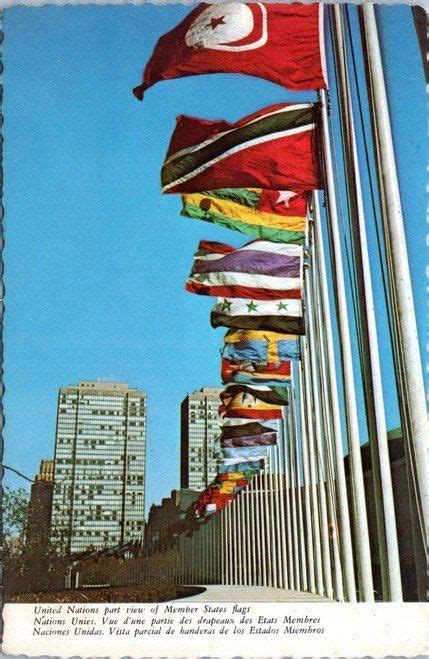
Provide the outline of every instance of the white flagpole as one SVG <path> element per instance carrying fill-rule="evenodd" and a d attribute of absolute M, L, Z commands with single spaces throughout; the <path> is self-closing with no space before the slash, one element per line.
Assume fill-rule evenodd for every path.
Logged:
<path fill-rule="evenodd" d="M 274 470 L 275 472 L 274 477 L 275 491 L 274 489 L 275 497 L 275 510 L 276 532 L 276 546 L 275 550 L 276 556 L 276 561 L 278 580 L 278 587 L 284 588 L 282 567 L 281 562 L 281 546 L 280 507 L 280 491 L 279 468 L 279 457 L 278 446 L 276 445 L 270 447 L 271 452 L 274 457 Z"/>
<path fill-rule="evenodd" d="M 338 220 L 332 156 L 330 140 L 326 94 L 325 90 L 320 90 L 322 122 L 328 209 L 329 213 L 328 222 L 330 244 L 333 262 L 332 266 L 335 285 L 336 299 L 344 390 L 345 408 L 354 509 L 355 531 L 355 538 L 357 553 L 357 565 L 362 588 L 362 601 L 374 601 L 370 548 L 363 475 L 360 447 L 360 435 L 358 419 L 356 395 L 353 372 L 353 364 L 347 304 Z"/>
<path fill-rule="evenodd" d="M 313 400 L 315 421 L 315 443 L 316 461 L 319 483 L 318 492 L 320 504 L 321 522 L 322 553 L 325 578 L 326 592 L 328 597 L 333 598 L 332 573 L 330 559 L 329 535 L 326 496 L 330 498 L 329 484 L 325 487 L 326 473 L 323 462 L 323 442 L 321 397 L 319 375 L 319 369 L 316 328 L 314 314 L 314 303 L 310 272 L 308 267 L 305 274 L 305 299 L 307 310 L 307 333 L 308 337 Z M 310 231 L 310 242 L 313 240 Z M 323 372 L 320 376 L 324 377 Z"/>
<path fill-rule="evenodd" d="M 297 394 L 294 385 L 294 373 L 292 373 L 292 392 L 290 405 L 292 405 L 295 428 L 295 465 L 296 473 L 297 495 L 298 524 L 299 532 L 299 553 L 301 573 L 301 590 L 306 591 L 308 587 L 307 574 L 307 561 L 304 534 L 304 527 L 302 493 L 304 488 L 301 484 L 300 469 L 300 463 L 302 466 L 302 461 L 299 449 L 299 426 L 296 411 L 296 406 Z"/>
<path fill-rule="evenodd" d="M 308 423 L 307 428 L 308 451 L 310 483 L 311 511 L 313 527 L 313 538 L 315 553 L 315 559 L 317 591 L 320 595 L 324 595 L 324 577 L 326 565 L 322 561 L 321 531 L 320 527 L 318 493 L 316 469 L 315 456 L 315 435 L 314 424 L 315 422 L 311 391 L 311 371 L 306 336 L 301 336 L 301 351 L 304 377 L 305 411 Z"/>
<path fill-rule="evenodd" d="M 266 539 L 266 516 L 264 506 L 264 490 L 263 473 L 260 472 L 258 476 L 259 498 L 260 522 L 262 552 L 261 550 L 262 566 L 262 585 L 266 586 L 270 585 L 269 584 L 267 569 L 267 562 Z M 265 461 L 264 463 L 264 470 L 265 468 Z"/>
<path fill-rule="evenodd" d="M 295 444 L 295 437 L 296 433 L 293 403 L 293 391 L 291 390 L 288 397 L 289 401 L 289 456 L 291 464 L 291 496 L 293 543 L 294 580 L 296 590 L 301 590 L 301 585 L 299 563 L 299 545 L 298 528 L 297 505 L 297 496 L 296 467 Z"/>
<path fill-rule="evenodd" d="M 383 396 L 382 382 L 375 314 L 362 192 L 347 61 L 342 9 L 338 4 L 332 7 L 336 59 L 339 75 L 339 103 L 343 121 L 343 141 L 346 169 L 346 180 L 351 211 L 350 216 L 357 262 L 356 267 L 358 290 L 358 301 L 361 319 L 360 325 L 363 342 L 363 358 L 365 389 L 368 414 L 368 423 L 371 453 L 380 558 L 382 571 L 383 597 L 385 601 L 402 601 L 402 591 L 395 514 Z"/>
<path fill-rule="evenodd" d="M 280 511 L 281 557 L 282 575 L 283 587 L 288 590 L 289 586 L 288 569 L 287 561 L 286 538 L 285 513 L 285 471 L 286 467 L 284 459 L 284 455 L 282 450 L 283 434 L 283 420 L 278 420 L 277 446 L 279 465 L 279 501 Z M 282 407 L 282 415 L 284 415 L 284 407 Z"/>
<path fill-rule="evenodd" d="M 306 414 L 306 408 L 304 388 L 304 369 L 301 355 L 298 372 L 300 403 L 300 426 L 301 452 L 303 476 L 304 511 L 305 513 L 306 539 L 308 562 L 308 587 L 311 593 L 316 593 L 315 579 L 314 549 L 311 514 L 310 483 L 308 455 L 307 427 L 311 421 Z"/>
<path fill-rule="evenodd" d="M 293 567 L 293 555 L 292 532 L 291 501 L 291 487 L 290 468 L 291 466 L 289 454 L 288 437 L 289 433 L 288 426 L 289 411 L 287 406 L 283 406 L 282 411 L 283 418 L 281 422 L 283 426 L 283 451 L 285 467 L 285 490 L 286 518 L 287 540 L 288 569 L 289 581 L 289 588 L 293 591 L 295 588 L 295 583 Z"/>
<path fill-rule="evenodd" d="M 390 298 L 396 311 L 393 328 L 396 346 L 401 349 L 396 351 L 397 368 L 400 363 L 400 376 L 404 394 L 400 402 L 404 436 L 408 429 L 415 460 L 418 485 L 421 500 L 419 504 L 421 518 L 427 530 L 423 532 L 424 542 L 427 531 L 428 475 L 427 454 L 428 446 L 427 413 L 419 344 L 402 210 L 386 90 L 374 9 L 372 4 L 361 8 L 363 23 L 362 37 L 367 60 L 369 80 L 369 99 L 377 142 L 376 157 L 381 194 L 386 244 L 390 261 Z"/>
<path fill-rule="evenodd" d="M 246 494 L 247 502 L 246 514 L 247 516 L 248 538 L 249 570 L 249 585 L 256 585 L 256 543 L 255 520 L 255 511 L 253 503 L 252 482 L 252 478 L 245 490 Z"/>
<path fill-rule="evenodd" d="M 274 508 L 274 469 L 273 454 L 270 446 L 268 447 L 269 463 L 269 471 L 268 475 L 269 489 L 270 530 L 272 551 L 272 583 L 273 587 L 278 587 L 277 572 L 277 552 L 276 529 L 277 526 Z"/>
<path fill-rule="evenodd" d="M 267 465 L 267 460 L 264 460 L 264 471 L 263 475 L 264 483 L 264 516 L 266 527 L 267 560 L 268 578 L 268 585 L 273 586 L 273 561 L 271 540 L 272 530 L 272 526 L 270 518 L 269 493 L 269 469 L 272 467 Z"/>
<path fill-rule="evenodd" d="M 239 524 L 239 543 L 241 558 L 241 565 L 240 584 L 247 584 L 247 560 L 246 537 L 246 531 L 244 511 L 244 500 L 243 493 L 239 492 L 237 497 L 237 501 L 239 504 L 239 516 L 238 520 Z"/>
<path fill-rule="evenodd" d="M 327 279 L 319 200 L 319 195 L 317 191 L 313 196 L 315 217 L 314 226 L 314 250 L 317 258 L 318 278 L 323 316 L 324 329 L 323 336 L 326 348 L 330 399 L 333 427 L 333 438 L 336 472 L 340 521 L 340 536 L 345 582 L 348 602 L 356 602 L 356 589 L 353 558 L 353 549 L 351 535 L 350 517 L 344 463 L 344 452 L 342 440 L 342 433 L 340 411 L 338 395 L 338 383 L 336 374 L 335 357 Z"/>
<path fill-rule="evenodd" d="M 329 378 L 329 371 L 327 366 L 326 345 L 324 338 L 326 328 L 324 324 L 321 304 L 319 280 L 320 276 L 314 245 L 314 226 L 312 232 L 310 245 L 312 268 L 312 288 L 314 312 L 315 336 L 319 368 L 319 376 L 321 395 L 322 419 L 324 431 L 324 446 L 325 450 L 324 463 L 326 470 L 326 484 L 328 515 L 332 530 L 332 537 L 330 536 L 332 543 L 333 565 L 333 573 L 335 585 L 335 597 L 340 601 L 344 601 L 343 572 L 340 555 L 339 526 L 338 527 L 335 465 L 333 457 L 333 424 L 328 382 Z"/>
<path fill-rule="evenodd" d="M 252 497 L 252 502 L 255 512 L 254 517 L 256 544 L 256 562 L 255 566 L 256 578 L 255 585 L 263 585 L 262 556 L 260 519 L 259 510 L 259 485 L 255 486 L 255 478 L 259 478 L 256 475 L 251 479 Z"/>
<path fill-rule="evenodd" d="M 221 539 L 221 572 L 222 580 L 220 583 L 224 585 L 228 585 L 228 552 L 227 548 L 228 540 L 229 534 L 228 536 L 227 515 L 227 510 L 225 509 L 220 512 L 221 520 L 221 531 L 220 535 Z"/>

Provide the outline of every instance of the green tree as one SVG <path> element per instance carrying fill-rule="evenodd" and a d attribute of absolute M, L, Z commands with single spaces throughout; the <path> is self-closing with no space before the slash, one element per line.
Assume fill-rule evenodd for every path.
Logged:
<path fill-rule="evenodd" d="M 4 486 L 3 492 L 2 503 L 3 535 L 6 546 L 10 546 L 11 538 L 16 536 L 19 540 L 19 546 L 24 547 L 26 531 L 28 514 L 29 498 L 28 494 L 24 488 L 20 488 L 13 489 L 8 486 Z"/>

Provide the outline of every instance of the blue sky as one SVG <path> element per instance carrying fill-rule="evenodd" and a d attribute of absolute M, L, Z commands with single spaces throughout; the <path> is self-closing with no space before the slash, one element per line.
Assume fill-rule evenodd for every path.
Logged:
<path fill-rule="evenodd" d="M 5 265 L 6 301 L 5 332 L 5 463 L 34 477 L 41 459 L 53 456 L 57 389 L 82 379 L 120 380 L 148 392 L 148 447 L 147 504 L 158 501 L 179 485 L 179 405 L 187 392 L 205 386 L 219 386 L 219 352 L 224 331 L 211 329 L 208 316 L 214 300 L 185 293 L 184 284 L 199 239 L 221 240 L 237 246 L 247 241 L 243 235 L 179 216 L 180 198 L 161 195 L 158 177 L 177 114 L 235 120 L 262 107 L 283 101 L 315 99 L 312 93 L 295 94 L 269 82 L 238 75 L 213 75 L 163 82 L 148 91 L 142 104 L 131 93 L 158 37 L 179 22 L 190 9 L 181 5 L 77 6 L 7 9 L 4 13 L 4 71 Z M 416 306 L 423 354 L 425 322 L 425 156 L 424 127 L 426 107 L 423 73 L 409 6 L 383 6 L 378 13 L 399 172 Z M 382 357 L 388 427 L 399 425 L 376 251 L 372 215 L 367 216 Z M 360 88 L 366 109 L 355 8 L 350 9 L 360 75 Z M 8 473 L 4 481 L 14 486 L 26 484 Z M 366 203 L 369 177 L 363 172 Z"/>

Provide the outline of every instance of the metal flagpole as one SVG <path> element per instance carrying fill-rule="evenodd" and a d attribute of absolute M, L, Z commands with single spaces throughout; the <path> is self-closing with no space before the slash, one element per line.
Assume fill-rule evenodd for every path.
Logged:
<path fill-rule="evenodd" d="M 225 510 L 226 516 L 226 542 L 225 546 L 226 550 L 227 568 L 227 573 L 228 577 L 227 584 L 232 586 L 233 582 L 233 557 L 232 552 L 233 548 L 232 539 L 232 524 L 231 505 L 228 505 Z"/>
<path fill-rule="evenodd" d="M 272 558 L 271 535 L 270 513 L 268 483 L 269 469 L 267 466 L 267 459 L 265 459 L 264 464 L 264 472 L 263 476 L 264 480 L 264 495 L 263 499 L 264 503 L 264 516 L 266 532 L 267 555 L 268 577 L 268 585 L 273 586 L 273 575 Z"/>
<path fill-rule="evenodd" d="M 318 490 L 317 485 L 314 452 L 315 441 L 314 438 L 314 426 L 313 409 L 311 395 L 311 377 L 306 337 L 302 335 L 301 340 L 301 351 L 303 367 L 305 402 L 305 411 L 308 422 L 307 426 L 308 456 L 310 485 L 311 510 L 313 529 L 313 538 L 315 553 L 316 575 L 317 591 L 320 595 L 324 594 L 323 572 L 322 559 L 322 552 L 320 531 L 319 510 L 317 496 Z"/>
<path fill-rule="evenodd" d="M 308 586 L 307 577 L 307 565 L 304 534 L 304 525 L 302 505 L 302 492 L 303 488 L 301 485 L 299 456 L 300 455 L 299 446 L 299 436 L 297 424 L 296 407 L 296 394 L 294 382 L 294 374 L 292 371 L 292 385 L 291 404 L 293 413 L 295 429 L 295 465 L 296 473 L 297 495 L 298 522 L 299 536 L 299 551 L 301 575 L 301 590 L 306 591 Z"/>
<path fill-rule="evenodd" d="M 261 547 L 261 534 L 260 525 L 258 488 L 255 484 L 256 475 L 251 479 L 252 497 L 252 503 L 254 510 L 254 518 L 255 532 L 254 537 L 256 537 L 256 550 L 255 573 L 256 574 L 255 585 L 262 585 L 262 576 Z"/>
<path fill-rule="evenodd" d="M 291 487 L 290 468 L 291 466 L 289 454 L 288 439 L 288 418 L 289 412 L 288 407 L 284 406 L 282 408 L 282 414 L 283 418 L 281 422 L 283 426 L 283 452 L 285 467 L 285 490 L 286 518 L 288 562 L 289 586 L 291 590 L 295 590 L 295 582 L 293 568 L 293 555 L 292 534 L 291 511 Z"/>
<path fill-rule="evenodd" d="M 225 573 L 224 550 L 224 533 L 225 515 L 225 511 L 221 511 L 219 515 L 218 530 L 218 540 L 219 562 L 219 577 L 218 584 L 225 584 Z"/>
<path fill-rule="evenodd" d="M 323 456 L 322 441 L 322 420 L 321 399 L 319 383 L 318 363 L 316 357 L 316 345 L 315 328 L 312 290 L 310 284 L 309 270 L 307 267 L 304 281 L 305 299 L 307 314 L 307 328 L 309 360 L 312 386 L 312 398 L 314 409 L 314 429 L 316 461 L 318 476 L 318 492 L 320 504 L 321 526 L 322 555 L 325 580 L 326 593 L 329 598 L 333 598 L 332 579 L 332 573 L 330 559 L 329 534 L 327 512 L 325 481 L 325 475 L 322 463 Z"/>
<path fill-rule="evenodd" d="M 269 474 L 268 472 L 270 490 L 269 491 L 270 526 L 272 546 L 272 573 L 273 587 L 278 587 L 277 574 L 277 554 L 276 549 L 277 545 L 276 538 L 276 521 L 274 511 L 274 472 L 273 454 L 270 446 L 268 451 L 269 457 Z"/>
<path fill-rule="evenodd" d="M 248 521 L 250 522 L 247 515 L 247 499 L 246 495 L 247 493 L 244 489 L 240 494 L 242 502 L 242 518 L 244 535 L 243 536 L 243 547 L 244 569 L 244 581 L 245 585 L 250 585 L 249 572 L 249 565 L 250 547 L 248 543 L 249 539 L 249 528 Z"/>
<path fill-rule="evenodd" d="M 306 540 L 308 563 L 308 583 L 310 592 L 316 593 L 315 580 L 314 553 L 314 547 L 312 529 L 311 513 L 309 467 L 308 461 L 307 440 L 307 428 L 306 409 L 304 393 L 303 371 L 302 354 L 298 372 L 299 378 L 300 411 L 301 415 L 301 452 L 303 471 L 303 484 L 306 536 Z"/>
<path fill-rule="evenodd" d="M 317 342 L 317 353 L 319 357 L 319 377 L 321 394 L 322 417 L 324 426 L 326 481 L 328 514 L 332 531 L 332 543 L 333 565 L 336 599 L 344 602 L 343 571 L 340 554 L 339 530 L 337 517 L 335 483 L 335 469 L 333 455 L 333 421 L 332 417 L 328 383 L 329 377 L 329 371 L 327 366 L 326 347 L 324 336 L 326 329 L 324 325 L 320 298 L 319 281 L 320 274 L 314 247 L 314 227 L 310 245 L 312 265 L 312 276 L 313 298 L 315 329 L 315 338 Z"/>
<path fill-rule="evenodd" d="M 234 585 L 239 585 L 239 564 L 238 541 L 237 534 L 238 534 L 237 511 L 237 503 L 236 499 L 230 503 L 232 511 L 232 516 L 233 534 L 232 545 L 234 566 Z"/>
<path fill-rule="evenodd" d="M 420 497 L 419 505 L 422 527 L 426 526 L 426 533 L 423 527 L 423 541 L 426 548 L 427 514 L 428 493 L 427 486 L 427 414 L 420 353 L 404 226 L 387 97 L 375 15 L 373 5 L 361 9 L 362 23 L 362 35 L 369 80 L 369 99 L 377 145 L 376 154 L 377 169 L 382 199 L 382 208 L 385 232 L 385 240 L 390 262 L 389 277 L 391 303 L 395 310 L 393 331 L 395 336 L 395 357 L 400 374 L 400 384 L 403 390 L 400 402 L 400 408 L 404 434 L 409 433 Z"/>
<path fill-rule="evenodd" d="M 220 583 L 227 585 L 229 584 L 229 559 L 227 546 L 228 542 L 229 535 L 228 530 L 228 516 L 227 509 L 224 509 L 221 513 L 222 517 L 221 534 L 222 561 L 222 571 L 223 581 Z"/>
<path fill-rule="evenodd" d="M 252 477 L 247 488 L 248 494 L 248 506 L 250 518 L 251 530 L 250 540 L 251 548 L 251 585 L 257 585 L 258 575 L 257 565 L 258 547 L 258 541 L 256 533 L 256 511 L 254 489 L 254 480 Z"/>
<path fill-rule="evenodd" d="M 262 563 L 262 573 L 263 577 L 262 581 L 262 585 L 266 586 L 270 584 L 268 584 L 267 572 L 267 568 L 266 539 L 265 512 L 264 514 L 263 499 L 264 495 L 263 488 L 263 474 L 260 472 L 258 476 L 259 494 L 260 525 L 261 533 L 261 541 L 262 549 L 261 553 Z"/>
<path fill-rule="evenodd" d="M 351 535 L 350 519 L 344 463 L 344 452 L 342 440 L 342 433 L 334 350 L 333 333 L 332 327 L 326 269 L 319 200 L 319 195 L 317 191 L 313 196 L 315 217 L 314 226 L 314 249 L 317 259 L 318 281 L 320 292 L 324 328 L 323 337 L 326 348 L 327 360 L 327 367 L 331 409 L 333 426 L 333 440 L 337 482 L 338 502 L 340 521 L 340 535 L 343 567 L 348 601 L 356 602 L 356 589 L 353 558 L 353 549 Z"/>
<path fill-rule="evenodd" d="M 383 586 L 383 600 L 402 601 L 402 592 L 396 524 L 386 426 L 375 314 L 362 192 L 347 61 L 342 9 L 338 4 L 332 7 L 335 38 L 334 42 L 339 76 L 339 104 L 343 122 L 343 143 L 348 194 L 351 208 L 350 216 L 356 259 L 356 273 L 358 288 L 358 302 L 361 320 L 360 325 L 363 343 L 362 356 L 372 463 L 378 536 Z"/>
<path fill-rule="evenodd" d="M 274 457 L 274 480 L 275 486 L 274 490 L 275 498 L 275 509 L 276 531 L 276 560 L 278 579 L 278 587 L 284 588 L 283 575 L 281 567 L 281 539 L 280 516 L 280 510 L 279 467 L 279 457 L 278 446 L 269 447 Z"/>
<path fill-rule="evenodd" d="M 281 557 L 283 588 L 288 589 L 289 587 L 286 544 L 285 515 L 284 501 L 285 493 L 285 463 L 281 448 L 281 442 L 283 442 L 283 431 L 282 420 L 278 420 L 277 446 L 279 462 L 279 499 L 280 521 L 280 527 L 281 541 L 280 545 L 281 549 Z M 282 415 L 284 413 L 282 407 Z"/>
<path fill-rule="evenodd" d="M 237 497 L 239 504 L 239 510 L 240 514 L 239 519 L 239 535 L 240 539 L 241 559 L 241 576 L 240 583 L 245 584 L 247 583 L 247 560 L 246 537 L 246 531 L 244 509 L 244 499 L 241 491 Z"/>
<path fill-rule="evenodd" d="M 295 445 L 295 423 L 293 413 L 292 395 L 289 395 L 289 403 L 288 418 L 289 422 L 288 427 L 289 429 L 288 436 L 290 467 L 291 483 L 291 506 L 292 528 L 293 554 L 294 578 L 295 590 L 301 590 L 299 564 L 298 528 L 297 511 L 297 504 L 296 500 L 297 492 L 297 486 L 295 477 L 296 473 L 295 462 L 295 453 L 294 449 Z"/>
<path fill-rule="evenodd" d="M 362 598 L 365 602 L 374 600 L 370 549 L 360 445 L 357 405 L 353 371 L 353 364 L 350 335 L 347 304 L 338 220 L 331 148 L 330 141 L 326 91 L 320 91 L 326 181 L 328 210 L 328 227 L 333 264 L 332 264 L 335 287 L 339 337 L 343 378 L 346 420 L 348 438 L 350 467 L 354 508 L 355 530 L 355 539 L 357 551 L 357 563 L 362 590 Z"/>
<path fill-rule="evenodd" d="M 242 492 L 242 496 L 244 496 L 245 503 L 246 525 L 246 542 L 247 564 L 247 584 L 252 586 L 253 582 L 253 576 L 252 572 L 254 564 L 253 550 L 254 548 L 254 538 L 251 534 L 251 528 L 250 497 L 249 487 L 247 486 L 245 490 Z"/>
<path fill-rule="evenodd" d="M 236 516 L 235 520 L 236 524 L 236 533 L 237 555 L 238 558 L 237 563 L 237 584 L 243 584 L 242 542 L 242 534 L 241 511 L 241 499 L 238 494 L 234 502 L 234 504 L 236 511 Z"/>

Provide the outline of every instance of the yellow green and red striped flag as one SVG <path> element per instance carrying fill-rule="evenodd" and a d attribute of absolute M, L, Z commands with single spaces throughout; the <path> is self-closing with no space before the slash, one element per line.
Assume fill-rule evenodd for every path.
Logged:
<path fill-rule="evenodd" d="M 198 193 L 191 193 L 182 195 L 183 206 L 181 215 L 203 220 L 253 236 L 276 242 L 302 244 L 306 243 L 308 193 L 296 193 L 288 191 L 267 190 L 248 188 L 226 188 Z"/>

